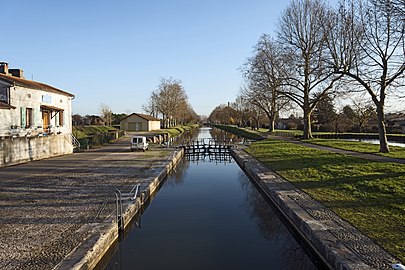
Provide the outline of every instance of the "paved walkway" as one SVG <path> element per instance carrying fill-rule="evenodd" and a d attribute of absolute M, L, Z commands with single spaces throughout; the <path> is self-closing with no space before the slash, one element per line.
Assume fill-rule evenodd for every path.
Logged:
<path fill-rule="evenodd" d="M 347 155 L 378 162 L 391 162 L 396 163 L 405 164 L 405 159 L 394 158 L 373 154 L 363 153 L 352 151 L 335 148 L 314 144 L 309 143 L 301 141 L 294 140 L 290 138 L 278 136 L 268 135 L 269 136 L 265 136 L 270 139 L 274 139 L 286 141 L 300 145 L 321 150 Z"/>
<path fill-rule="evenodd" d="M 101 203 L 113 190 L 117 188 L 128 192 L 134 184 L 140 183 L 144 186 L 151 175 L 157 174 L 155 168 L 166 162 L 168 150 L 160 148 L 151 149 L 145 152 L 129 152 L 129 139 L 125 138 L 113 144 L 94 150 L 4 168 L 0 168 L 0 269 L 52 269 L 86 237 L 87 232 L 79 230 L 83 225 L 92 223 Z M 113 210 L 113 205 L 102 214 L 106 216 Z"/>

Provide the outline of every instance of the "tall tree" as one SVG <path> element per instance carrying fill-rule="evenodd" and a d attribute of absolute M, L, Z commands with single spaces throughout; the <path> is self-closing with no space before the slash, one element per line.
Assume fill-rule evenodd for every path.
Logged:
<path fill-rule="evenodd" d="M 304 118 L 304 138 L 312 138 L 311 125 L 311 115 L 318 102 L 326 95 L 333 90 L 333 85 L 340 77 L 334 75 L 330 65 L 327 64 L 326 43 L 325 34 L 322 27 L 325 22 L 327 10 L 322 0 L 292 0 L 289 6 L 284 12 L 280 20 L 278 37 L 281 43 L 285 44 L 285 49 L 289 58 L 288 64 L 289 68 L 285 81 L 290 91 L 284 93 L 303 110 Z"/>
<path fill-rule="evenodd" d="M 143 110 L 148 113 L 156 117 L 160 114 L 162 115 L 164 127 L 169 127 L 174 125 L 178 122 L 184 122 L 184 112 L 186 111 L 194 116 L 195 112 L 191 108 L 188 102 L 188 98 L 184 89 L 180 81 L 172 78 L 162 78 L 158 87 L 155 91 L 152 92 L 147 104 L 143 105 Z"/>
<path fill-rule="evenodd" d="M 385 103 L 388 94 L 401 91 L 399 85 L 403 83 L 405 67 L 405 19 L 398 19 L 397 3 L 402 1 L 380 0 L 370 0 L 365 2 L 353 0 L 347 2 L 343 1 L 339 10 L 334 16 L 330 15 L 331 20 L 326 25 L 330 25 L 328 33 L 328 46 L 332 55 L 335 73 L 343 75 L 360 85 L 369 95 L 376 108 L 380 146 L 380 152 L 389 152 L 386 134 L 385 119 Z"/>
<path fill-rule="evenodd" d="M 143 105 L 142 106 L 142 110 L 152 116 L 156 118 L 158 118 L 159 112 L 159 93 L 156 91 L 152 91 L 152 92 L 147 103 Z"/>
<path fill-rule="evenodd" d="M 270 132 L 274 131 L 276 117 L 280 111 L 288 104 L 289 100 L 283 95 L 282 88 L 282 83 L 284 64 L 282 57 L 282 48 L 266 34 L 261 36 L 255 48 L 254 56 L 248 59 L 245 68 L 244 73 L 247 84 L 242 90 L 241 93 L 242 98 L 249 101 L 259 109 L 265 113 L 269 121 L 269 130 Z"/>

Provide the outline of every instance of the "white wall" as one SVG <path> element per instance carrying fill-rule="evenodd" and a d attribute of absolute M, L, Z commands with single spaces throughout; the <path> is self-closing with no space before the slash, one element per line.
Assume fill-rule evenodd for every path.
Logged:
<path fill-rule="evenodd" d="M 0 167 L 36 160 L 73 153 L 73 147 L 67 136 L 57 135 L 59 136 L 50 136 L 27 138 L 22 138 L 6 139 L 0 140 Z"/>
<path fill-rule="evenodd" d="M 159 130 L 160 128 L 160 121 L 149 121 L 149 131 L 154 130 Z"/>
<path fill-rule="evenodd" d="M 41 105 L 45 105 L 59 108 L 64 110 L 63 115 L 63 126 L 59 126 L 58 117 L 52 118 L 50 124 L 56 128 L 58 132 L 64 134 L 72 132 L 72 123 L 71 119 L 72 111 L 72 98 L 65 95 L 43 91 L 41 90 L 31 89 L 17 86 L 10 88 L 10 105 L 16 107 L 16 109 L 0 109 L 0 135 L 2 130 L 9 130 L 11 125 L 21 126 L 21 107 L 29 108 L 33 108 L 33 129 L 37 129 L 38 126 L 43 126 L 42 119 L 42 115 L 40 107 Z M 46 98 L 42 99 L 44 95 Z"/>

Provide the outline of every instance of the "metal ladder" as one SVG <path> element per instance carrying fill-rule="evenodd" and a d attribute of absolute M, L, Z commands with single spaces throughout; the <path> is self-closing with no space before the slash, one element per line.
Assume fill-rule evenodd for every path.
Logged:
<path fill-rule="evenodd" d="M 115 202 L 116 208 L 115 213 L 116 215 L 115 218 L 116 223 L 117 221 L 118 231 L 121 232 L 124 230 L 123 207 L 123 203 L 129 201 L 135 201 L 138 195 L 140 187 L 140 184 L 135 184 L 131 190 L 131 191 L 127 193 L 123 193 L 118 189 L 116 189 L 112 192 L 115 196 Z M 107 196 L 103 203 L 97 212 L 97 213 L 93 221 L 95 224 L 99 218 L 101 214 L 104 210 L 108 202 L 111 198 L 111 194 L 110 196 Z"/>

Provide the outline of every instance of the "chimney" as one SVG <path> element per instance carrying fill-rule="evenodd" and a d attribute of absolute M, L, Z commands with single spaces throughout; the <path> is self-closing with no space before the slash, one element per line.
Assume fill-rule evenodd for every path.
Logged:
<path fill-rule="evenodd" d="M 24 79 L 23 72 L 23 70 L 19 69 L 9 69 L 8 72 L 9 70 L 9 74 L 15 77 L 16 77 Z"/>
<path fill-rule="evenodd" d="M 8 63 L 4 62 L 0 62 L 0 74 L 3 74 L 8 75 L 9 70 L 8 67 Z"/>

